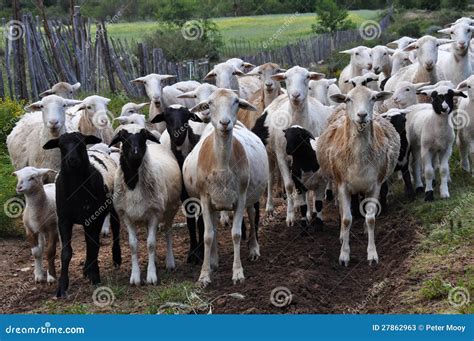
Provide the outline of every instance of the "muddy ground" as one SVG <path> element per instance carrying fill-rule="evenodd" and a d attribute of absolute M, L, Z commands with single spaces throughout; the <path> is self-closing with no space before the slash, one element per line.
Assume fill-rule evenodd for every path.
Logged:
<path fill-rule="evenodd" d="M 233 285 L 231 278 L 233 253 L 230 230 L 221 227 L 218 234 L 220 267 L 213 277 L 213 284 L 202 292 L 202 296 L 212 303 L 212 313 L 387 313 L 401 310 L 395 292 L 399 290 L 413 251 L 416 245 L 417 224 L 404 213 L 401 207 L 392 207 L 391 213 L 378 216 L 376 223 L 376 243 L 380 261 L 378 265 L 369 266 L 366 260 L 367 237 L 364 231 L 362 218 L 355 219 L 351 233 L 351 262 L 348 268 L 338 265 L 339 247 L 339 220 L 336 208 L 331 203 L 324 208 L 325 225 L 322 230 L 311 230 L 308 235 L 301 235 L 300 227 L 285 227 L 285 212 L 280 198 L 274 218 L 261 218 L 262 224 L 259 234 L 260 240 L 261 258 L 255 262 L 249 261 L 246 243 L 242 247 L 242 258 L 246 281 L 242 284 Z M 0 294 L 0 312 L 7 313 L 49 312 L 44 302 L 54 302 L 56 285 L 38 284 L 33 283 L 33 261 L 28 244 L 22 239 L 0 239 Z M 82 276 L 82 263 L 85 257 L 85 245 L 82 230 L 78 227 L 74 232 L 73 248 L 74 253 L 70 268 L 71 281 L 68 298 L 60 304 L 81 304 L 92 305 L 91 293 L 93 289 Z M 128 286 L 131 265 L 127 232 L 122 228 L 122 244 L 123 264 L 119 271 L 113 269 L 110 248 L 110 238 L 103 238 L 100 258 L 101 278 L 112 278 L 115 283 L 122 286 Z M 166 277 L 172 281 L 196 281 L 201 267 L 186 263 L 188 244 L 187 231 L 185 227 L 175 230 L 174 249 L 177 269 Z M 103 312 L 115 312 L 142 313 L 146 311 L 147 285 L 128 290 L 126 297 L 116 298 L 114 307 Z M 165 247 L 164 236 L 160 233 L 158 244 L 158 277 L 165 272 L 164 259 Z M 143 278 L 146 274 L 146 237 L 143 229 L 140 234 L 140 262 Z M 286 287 L 291 294 L 291 303 L 285 294 L 277 295 L 272 304 L 271 293 L 276 287 Z M 120 307 L 122 301 L 144 302 L 129 308 Z M 235 292 L 245 295 L 243 300 L 224 295 Z M 56 264 L 59 269 L 59 257 Z"/>

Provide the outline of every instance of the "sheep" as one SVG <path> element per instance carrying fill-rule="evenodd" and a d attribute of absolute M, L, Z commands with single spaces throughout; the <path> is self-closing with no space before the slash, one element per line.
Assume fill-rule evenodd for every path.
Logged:
<path fill-rule="evenodd" d="M 56 281 L 55 261 L 56 247 L 58 239 L 56 210 L 55 193 L 55 184 L 47 184 L 43 185 L 43 179 L 50 174 L 54 175 L 58 172 L 50 169 L 44 168 L 25 167 L 12 173 L 18 180 L 16 190 L 18 194 L 24 194 L 26 204 L 23 213 L 23 221 L 27 239 L 31 247 L 31 251 L 35 260 L 34 273 L 35 282 L 42 282 L 46 280 L 50 284 Z M 46 251 L 49 271 L 45 272 L 42 262 L 45 241 L 47 241 Z"/>
<path fill-rule="evenodd" d="M 359 46 L 348 50 L 341 51 L 340 53 L 350 55 L 350 63 L 342 71 L 339 78 L 339 88 L 342 93 L 346 93 L 351 90 L 351 86 L 345 81 L 357 76 L 361 76 L 365 71 L 371 70 L 372 66 L 372 62 L 371 49 L 367 47 L 363 46 Z"/>
<path fill-rule="evenodd" d="M 377 75 L 382 75 L 381 80 L 391 76 L 392 71 L 392 59 L 391 57 L 396 51 L 385 46 L 378 45 L 372 48 L 372 64 L 373 72 Z"/>
<path fill-rule="evenodd" d="M 179 208 L 179 199 L 182 183 L 181 173 L 177 162 L 167 148 L 161 145 L 154 135 L 142 127 L 134 124 L 123 127 L 114 137 L 110 145 L 114 145 L 121 142 L 120 166 L 117 170 L 114 181 L 114 205 L 120 218 L 127 227 L 132 260 L 132 269 L 130 279 L 130 285 L 141 285 L 140 270 L 138 259 L 138 243 L 136 233 L 137 225 L 145 225 L 148 229 L 147 247 L 148 253 L 148 264 L 146 282 L 150 284 L 157 284 L 157 278 L 155 262 L 156 236 L 157 229 L 160 225 L 164 226 L 166 233 L 167 250 L 166 257 L 166 265 L 169 270 L 174 269 L 175 265 L 172 247 L 171 227 L 173 219 Z M 147 144 L 147 140 L 157 143 Z"/>
<path fill-rule="evenodd" d="M 416 40 L 418 39 L 405 36 L 398 39 L 387 44 L 386 46 L 393 49 L 403 50 L 404 48 L 412 43 L 416 42 Z"/>
<path fill-rule="evenodd" d="M 216 86 L 208 83 L 203 83 L 196 88 L 192 91 L 186 92 L 178 96 L 178 98 L 189 98 L 194 100 L 193 107 L 202 101 L 206 100 L 217 88 Z M 210 119 L 209 114 L 209 110 L 205 110 L 197 114 L 204 123 L 200 123 L 195 121 L 190 121 L 189 123 L 195 134 L 201 135 Z M 191 107 L 188 108 L 191 109 Z"/>
<path fill-rule="evenodd" d="M 410 53 L 402 50 L 397 50 L 393 53 L 392 58 L 392 71 L 390 76 L 392 76 L 397 73 L 400 69 L 411 64 L 412 64 L 413 60 L 410 57 Z M 387 77 L 386 80 L 388 81 Z"/>
<path fill-rule="evenodd" d="M 318 80 L 323 78 L 324 74 L 309 71 L 299 66 L 295 66 L 284 73 L 280 73 L 271 77 L 275 80 L 285 81 L 287 86 L 287 94 L 280 96 L 271 103 L 266 109 L 263 114 L 257 121 L 252 131 L 256 133 L 262 140 L 267 147 L 268 157 L 270 164 L 270 171 L 267 189 L 268 193 L 266 208 L 267 214 L 272 214 L 273 210 L 273 196 L 272 191 L 274 179 L 274 170 L 278 165 L 285 187 L 287 198 L 287 213 L 286 222 L 288 226 L 292 226 L 295 222 L 294 211 L 294 195 L 293 197 L 294 184 L 291 177 L 285 149 L 286 141 L 284 137 L 283 130 L 293 125 L 299 125 L 308 130 L 316 137 L 320 135 L 326 126 L 327 120 L 333 108 L 322 105 L 318 100 L 308 96 L 308 85 L 310 80 Z"/>
<path fill-rule="evenodd" d="M 458 106 L 458 110 L 454 118 L 454 122 L 458 128 L 457 141 L 460 150 L 461 158 L 461 166 L 466 172 L 474 174 L 473 169 L 474 167 L 471 167 L 470 161 L 474 163 L 474 107 L 473 103 L 474 99 L 474 76 L 470 76 L 465 80 L 458 84 L 457 91 L 467 91 L 468 98 L 461 98 Z"/>
<path fill-rule="evenodd" d="M 286 141 L 286 153 L 292 157 L 291 170 L 292 178 L 298 191 L 306 194 L 306 204 L 300 206 L 302 218 L 307 220 L 303 221 L 303 225 L 313 220 L 313 216 L 310 208 L 308 211 L 308 205 L 310 201 L 309 191 L 314 191 L 315 195 L 315 209 L 314 218 L 316 226 L 323 226 L 323 221 L 322 210 L 325 191 L 327 185 L 327 181 L 319 170 L 319 166 L 315 150 L 316 150 L 317 141 L 309 131 L 299 126 L 295 125 L 283 130 Z"/>
<path fill-rule="evenodd" d="M 178 96 L 183 93 L 195 90 L 196 88 L 200 86 L 200 82 L 189 80 L 191 81 L 184 81 L 176 83 L 172 85 L 166 86 L 163 89 L 163 104 L 162 108 L 166 108 L 174 104 L 180 104 L 187 107 L 191 107 L 195 105 L 194 101 L 188 100 Z"/>
<path fill-rule="evenodd" d="M 71 109 L 72 114 L 68 116 L 68 131 L 71 132 L 77 131 L 85 135 L 92 135 L 96 136 L 106 143 L 110 142 L 113 134 L 113 130 L 109 116 L 113 116 L 109 112 L 107 107 L 110 101 L 110 99 L 101 96 L 93 95 L 83 99 L 82 103 Z"/>
<path fill-rule="evenodd" d="M 78 82 L 72 85 L 66 82 L 60 82 L 55 84 L 52 88 L 45 91 L 39 94 L 39 97 L 43 97 L 51 95 L 55 95 L 68 99 L 72 99 L 74 98 L 74 94 L 80 88 L 81 84 L 81 83 Z"/>
<path fill-rule="evenodd" d="M 371 72 L 367 72 L 361 76 L 357 76 L 350 79 L 345 82 L 346 84 L 350 84 L 352 88 L 353 87 L 360 86 L 365 86 L 373 90 L 379 89 L 378 88 L 377 82 L 379 78 L 375 73 Z"/>
<path fill-rule="evenodd" d="M 149 98 L 151 103 L 149 109 L 149 119 L 151 120 L 158 114 L 163 111 L 164 106 L 163 99 L 163 82 L 167 80 L 176 78 L 176 75 L 162 75 L 153 73 L 142 77 L 137 78 L 130 81 L 135 84 L 140 84 L 144 86 L 146 94 Z M 165 129 L 164 123 L 163 125 L 158 125 L 154 128 L 161 134 Z"/>
<path fill-rule="evenodd" d="M 245 73 L 249 72 L 250 71 L 255 68 L 255 65 L 251 64 L 252 63 L 244 62 L 242 59 L 238 58 L 231 58 L 226 61 L 227 64 L 231 64 L 232 65 L 236 68 Z"/>
<path fill-rule="evenodd" d="M 47 168 L 55 170 L 59 170 L 60 166 L 60 153 L 55 151 L 45 151 L 41 149 L 41 146 L 51 139 L 56 138 L 66 132 L 66 116 L 65 112 L 67 107 L 79 104 L 82 102 L 77 100 L 65 99 L 56 95 L 50 95 L 25 107 L 27 113 L 18 121 L 6 140 L 9 154 L 13 167 L 17 170 L 29 166 L 40 168 Z M 46 182 L 51 182 L 55 180 L 49 177 Z"/>
<path fill-rule="evenodd" d="M 84 135 L 78 132 L 64 133 L 59 138 L 50 140 L 42 147 L 47 150 L 59 148 L 61 153 L 61 167 L 56 179 L 56 201 L 59 233 L 61 240 L 61 273 L 56 297 L 66 297 L 69 284 L 69 266 L 72 256 L 71 240 L 73 224 L 83 225 L 87 248 L 86 257 L 83 269 L 83 273 L 94 285 L 100 283 L 100 275 L 98 263 L 98 256 L 100 244 L 100 233 L 106 214 L 111 213 L 111 224 L 113 236 L 112 251 L 113 264 L 117 267 L 121 265 L 120 232 L 120 223 L 113 205 L 113 175 L 116 169 L 116 164 L 111 158 L 104 154 L 97 159 L 88 156 L 87 145 L 102 142 L 98 137 L 91 135 Z"/>
<path fill-rule="evenodd" d="M 374 106 L 374 113 L 379 114 L 383 113 L 393 108 L 398 108 L 403 109 L 418 103 L 417 92 L 422 88 L 430 84 L 425 82 L 413 84 L 413 83 L 406 81 L 400 81 L 396 86 L 392 96 L 385 101 L 381 102 L 376 102 Z"/>
<path fill-rule="evenodd" d="M 420 38 L 415 42 L 410 44 L 404 48 L 404 51 L 408 51 L 417 50 L 417 62 L 401 69 L 389 78 L 384 87 L 384 91 L 393 91 L 398 83 L 402 81 L 409 81 L 413 83 L 428 82 L 433 85 L 439 81 L 436 65 L 438 60 L 438 47 L 441 45 L 453 42 L 452 40 L 444 39 L 438 39 L 431 36 L 427 35 Z"/>
<path fill-rule="evenodd" d="M 127 116 L 134 114 L 140 114 L 142 108 L 143 108 L 148 105 L 150 105 L 150 102 L 147 102 L 138 104 L 130 102 L 122 106 L 121 112 L 120 116 L 124 117 Z"/>
<path fill-rule="evenodd" d="M 409 145 L 412 155 L 411 161 L 414 179 L 417 193 L 423 191 L 423 185 L 421 177 L 422 167 L 423 167 L 426 184 L 425 191 L 425 201 L 433 201 L 434 197 L 433 190 L 433 184 L 435 164 L 439 159 L 440 165 L 440 175 L 441 179 L 440 190 L 440 194 L 441 198 L 449 198 L 448 182 L 449 176 L 449 161 L 452 151 L 452 147 L 455 137 L 454 131 L 450 122 L 450 115 L 454 107 L 454 96 L 467 97 L 461 91 L 455 90 L 447 86 L 438 86 L 437 88 L 426 90 L 420 90 L 421 93 L 431 97 L 432 104 L 418 104 L 409 107 L 410 112 L 405 116 L 407 117 L 406 128 Z"/>
<path fill-rule="evenodd" d="M 377 202 L 381 186 L 394 171 L 399 154 L 400 146 L 400 138 L 393 126 L 387 120 L 373 114 L 373 104 L 377 101 L 386 99 L 392 94 L 385 92 L 377 92 L 362 86 L 357 86 L 346 95 L 341 94 L 332 96 L 333 101 L 345 104 L 338 107 L 331 117 L 328 128 L 321 134 L 318 140 L 316 153 L 322 172 L 334 182 L 338 192 L 338 198 L 341 220 L 341 228 L 340 237 L 342 244 L 339 259 L 340 264 L 348 265 L 350 258 L 349 236 L 352 222 L 351 205 L 351 195 L 362 193 L 367 198 L 361 203 L 364 209 L 365 222 L 368 232 L 367 260 L 371 263 L 374 261 L 378 263 L 378 256 L 374 240 L 375 218 L 378 209 Z"/>
<path fill-rule="evenodd" d="M 453 42 L 450 46 L 449 52 L 443 51 L 439 51 L 440 57 L 437 63 L 437 70 L 439 75 L 439 79 L 452 81 L 456 86 L 472 74 L 472 69 L 469 54 L 469 48 L 473 29 L 474 31 L 474 26 L 464 23 L 458 23 L 448 28 L 437 31 L 440 33 L 450 35 Z"/>
<path fill-rule="evenodd" d="M 190 110 L 194 112 L 201 111 L 205 108 L 209 108 L 212 124 L 186 159 L 183 166 L 183 176 L 186 189 L 190 196 L 200 200 L 205 227 L 204 238 L 204 259 L 199 278 L 199 283 L 204 287 L 211 283 L 211 265 L 214 270 L 218 266 L 217 251 L 217 211 L 234 211 L 232 228 L 231 232 L 234 248 L 233 274 L 232 279 L 234 284 L 245 279 L 240 256 L 241 227 L 245 208 L 248 214 L 251 226 L 249 239 L 250 257 L 254 260 L 260 256 L 259 247 L 256 237 L 256 223 L 258 219 L 258 203 L 267 183 L 268 171 L 268 165 L 265 147 L 258 137 L 243 126 L 237 119 L 237 112 L 240 107 L 246 110 L 256 110 L 251 104 L 240 98 L 232 91 L 228 89 L 218 89 L 209 98 Z"/>
<path fill-rule="evenodd" d="M 309 83 L 309 95 L 321 102 L 322 104 L 328 106 L 336 104 L 330 100 L 329 97 L 334 94 L 341 93 L 336 83 L 337 81 L 336 77 L 331 79 L 311 80 Z"/>

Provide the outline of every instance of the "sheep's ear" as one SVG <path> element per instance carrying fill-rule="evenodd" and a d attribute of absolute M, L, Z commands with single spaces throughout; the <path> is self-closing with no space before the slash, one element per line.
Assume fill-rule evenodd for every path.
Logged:
<path fill-rule="evenodd" d="M 201 102 L 189 110 L 193 113 L 201 112 L 206 110 L 209 109 L 209 104 L 208 100 L 206 100 Z"/>
<path fill-rule="evenodd" d="M 49 140 L 46 144 L 43 145 L 43 149 L 48 150 L 56 148 L 59 148 L 59 139 L 51 139 L 53 140 Z"/>
<path fill-rule="evenodd" d="M 430 85 L 430 83 L 428 82 L 422 82 L 420 83 L 414 83 L 413 85 L 416 90 L 417 90 L 425 86 Z"/>
<path fill-rule="evenodd" d="M 243 63 L 245 68 L 255 68 L 256 66 L 254 64 L 247 62 L 245 62 Z"/>
<path fill-rule="evenodd" d="M 93 135 L 86 135 L 84 139 L 84 143 L 87 145 L 94 145 L 98 143 L 101 143 L 102 141 L 101 139 Z"/>
<path fill-rule="evenodd" d="M 278 73 L 274 75 L 271 76 L 272 79 L 278 81 L 283 81 L 287 78 L 286 77 L 285 73 L 281 72 L 283 73 Z"/>
<path fill-rule="evenodd" d="M 56 175 L 57 173 L 57 171 L 51 169 L 45 168 L 40 168 L 36 170 L 37 175 L 43 177 L 43 181 L 45 177 L 51 175 Z"/>
<path fill-rule="evenodd" d="M 372 97 L 374 101 L 382 101 L 387 99 L 391 97 L 393 93 L 389 92 L 382 91 L 373 95 L 373 97 Z"/>
<path fill-rule="evenodd" d="M 452 34 L 452 29 L 450 28 L 446 28 L 439 30 L 436 32 L 449 35 Z"/>
<path fill-rule="evenodd" d="M 47 96 L 55 94 L 53 93 L 55 92 L 51 89 L 49 89 L 39 94 L 40 99 L 41 98 Z"/>
<path fill-rule="evenodd" d="M 162 114 L 157 114 L 151 121 L 150 123 L 157 123 L 165 121 L 165 119 L 164 114 L 160 113 Z"/>
<path fill-rule="evenodd" d="M 85 110 L 86 108 L 86 104 L 84 102 L 80 102 L 82 103 L 77 107 L 75 111 L 76 113 L 80 111 L 81 110 Z"/>
<path fill-rule="evenodd" d="M 351 54 L 355 52 L 355 48 L 351 48 L 353 49 L 344 50 L 339 52 L 339 53 L 344 54 Z"/>
<path fill-rule="evenodd" d="M 245 100 L 239 98 L 239 108 L 250 111 L 257 111 L 257 108 Z"/>
<path fill-rule="evenodd" d="M 120 124 L 122 125 L 127 123 L 128 122 L 128 118 L 126 117 L 120 116 L 113 119 L 119 121 Z"/>
<path fill-rule="evenodd" d="M 176 78 L 176 75 L 160 75 L 160 79 L 163 80 L 173 79 Z"/>
<path fill-rule="evenodd" d="M 451 43 L 455 42 L 455 40 L 449 39 L 437 39 L 437 44 L 440 45 Z"/>
<path fill-rule="evenodd" d="M 69 107 L 80 104 L 83 102 L 79 100 L 65 99 L 64 100 L 63 99 L 64 103 L 67 107 Z"/>
<path fill-rule="evenodd" d="M 337 80 L 337 78 L 331 78 L 333 79 L 328 79 L 328 84 L 331 85 L 336 84 Z"/>
<path fill-rule="evenodd" d="M 456 89 L 456 90 L 460 90 L 465 91 L 468 85 L 467 82 L 467 80 L 465 80 L 460 83 L 458 85 Z"/>
<path fill-rule="evenodd" d="M 251 76 L 260 76 L 258 72 L 259 72 L 261 68 L 260 66 L 257 66 L 255 67 L 250 71 L 246 73 L 246 75 Z"/>
<path fill-rule="evenodd" d="M 313 150 L 316 151 L 317 149 L 317 140 L 313 138 L 310 139 L 310 144 Z"/>
<path fill-rule="evenodd" d="M 279 68 L 274 71 L 277 73 L 284 73 L 288 70 L 287 69 Z"/>
<path fill-rule="evenodd" d="M 454 96 L 459 96 L 465 98 L 467 98 L 467 96 L 461 91 L 456 90 L 452 90 L 454 94 Z"/>
<path fill-rule="evenodd" d="M 15 171 L 11 173 L 11 175 L 17 177 L 18 176 L 17 171 Z"/>
<path fill-rule="evenodd" d="M 133 83 L 138 84 L 143 84 L 145 81 L 145 77 L 141 77 L 134 79 L 129 82 Z"/>
<path fill-rule="evenodd" d="M 141 132 L 145 135 L 146 139 L 156 143 L 160 144 L 160 142 L 158 138 L 152 133 L 149 131 L 145 129 L 142 129 Z"/>
<path fill-rule="evenodd" d="M 78 82 L 72 85 L 72 89 L 73 91 L 77 91 L 81 86 L 81 84 L 82 83 Z"/>
<path fill-rule="evenodd" d="M 404 48 L 403 51 L 411 51 L 416 49 L 417 47 L 417 42 L 412 42 L 414 43 L 411 43 Z"/>
<path fill-rule="evenodd" d="M 202 123 L 203 122 L 199 116 L 194 113 L 189 112 L 188 116 L 188 120 L 190 120 L 196 122 Z"/>
<path fill-rule="evenodd" d="M 40 111 L 43 107 L 43 105 L 41 101 L 37 101 L 39 102 L 35 102 L 29 105 L 24 108 L 25 111 L 30 112 Z"/>
<path fill-rule="evenodd" d="M 124 141 L 124 134 L 127 133 L 129 133 L 124 130 L 119 130 L 117 134 L 112 138 L 112 140 L 109 145 L 109 148 L 115 145 L 120 142 Z"/>
<path fill-rule="evenodd" d="M 150 102 L 147 102 L 143 103 L 137 104 L 138 110 L 139 110 L 148 105 L 150 105 Z"/>
<path fill-rule="evenodd" d="M 342 94 L 333 94 L 335 95 L 331 95 L 330 98 L 331 100 L 337 103 L 345 103 L 348 97 Z"/>
<path fill-rule="evenodd" d="M 185 92 L 177 96 L 177 98 L 196 98 L 197 96 L 195 92 L 196 91 L 188 91 L 190 92 Z"/>
<path fill-rule="evenodd" d="M 325 74 L 316 72 L 310 72 L 309 75 L 309 79 L 312 80 L 319 80 L 324 78 L 325 76 Z"/>
<path fill-rule="evenodd" d="M 395 49 L 387 48 L 387 53 L 388 51 L 389 55 L 393 55 L 396 51 Z"/>
<path fill-rule="evenodd" d="M 240 70 L 236 68 L 233 72 L 232 74 L 238 76 L 245 76 L 246 74 Z"/>
<path fill-rule="evenodd" d="M 207 81 L 215 79 L 216 75 L 216 73 L 214 69 L 212 69 L 204 78 L 205 81 Z"/>
<path fill-rule="evenodd" d="M 389 48 L 395 49 L 398 48 L 399 43 L 398 40 L 396 40 L 391 42 L 390 42 L 385 45 Z"/>

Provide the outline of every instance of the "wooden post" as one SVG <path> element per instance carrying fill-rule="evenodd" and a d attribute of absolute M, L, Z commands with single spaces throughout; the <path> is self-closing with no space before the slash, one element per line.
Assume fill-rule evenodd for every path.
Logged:
<path fill-rule="evenodd" d="M 13 41 L 14 51 L 14 55 L 15 85 L 17 90 L 16 94 L 16 98 L 21 99 L 28 99 L 28 95 L 26 79 L 25 65 L 24 46 L 23 42 L 24 30 L 24 24 L 22 23 L 20 27 L 16 27 L 17 30 L 21 30 L 19 38 Z M 13 0 L 13 9 L 14 19 L 18 22 L 22 22 L 22 17 L 21 17 L 19 0 Z"/>
<path fill-rule="evenodd" d="M 112 67 L 112 63 L 107 33 L 104 20 L 102 20 L 101 27 L 100 26 L 101 32 L 100 37 L 102 41 L 102 54 L 104 59 L 104 63 L 108 78 L 109 82 L 110 89 L 112 92 L 116 92 L 117 90 L 113 73 Z"/>

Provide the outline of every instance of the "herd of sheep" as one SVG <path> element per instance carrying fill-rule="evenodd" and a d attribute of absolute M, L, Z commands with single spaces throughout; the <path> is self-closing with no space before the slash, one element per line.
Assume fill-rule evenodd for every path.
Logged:
<path fill-rule="evenodd" d="M 474 81 L 470 44 L 474 22 L 471 18 L 461 18 L 440 32 L 451 37 L 447 40 L 425 35 L 418 39 L 403 37 L 385 46 L 368 47 L 360 46 L 340 52 L 350 55 L 350 62 L 337 79 L 326 79 L 325 75 L 296 66 L 286 70 L 273 63 L 256 66 L 236 58 L 216 65 L 203 79 L 215 84 L 186 81 L 167 86 L 162 84 L 175 76 L 152 74 L 130 81 L 144 86 L 149 102 L 125 104 L 119 117 L 114 118 L 108 110 L 109 99 L 95 95 L 79 100 L 72 99 L 81 85 L 62 82 L 42 94 L 42 99 L 27 106 L 26 111 L 7 138 L 7 145 L 17 180 L 17 192 L 25 196 L 24 224 L 35 262 L 34 281 L 56 283 L 55 260 L 57 240 L 61 240 L 61 270 L 57 297 L 66 296 L 69 283 L 68 270 L 72 254 L 71 240 L 73 224 L 83 225 L 87 248 L 83 272 L 94 285 L 100 282 L 98 255 L 101 235 L 108 235 L 111 228 L 113 264 L 118 267 L 121 263 L 120 225 L 127 227 L 132 263 L 130 284 L 138 285 L 142 282 L 138 254 L 137 226 L 146 226 L 148 261 L 146 283 L 157 284 L 155 257 L 157 231 L 162 229 L 166 236 L 166 268 L 175 268 L 171 228 L 177 213 L 182 206 L 189 232 L 188 263 L 203 264 L 198 281 L 203 286 L 208 285 L 218 265 L 217 225 L 230 225 L 234 252 L 232 280 L 236 283 L 245 280 L 240 251 L 241 238 L 247 238 L 251 261 L 259 259 L 258 226 L 262 198 L 266 192 L 266 214 L 273 214 L 275 193 L 282 191 L 286 194 L 286 223 L 290 228 L 299 219 L 303 225 L 323 225 L 323 202 L 336 196 L 341 222 L 339 262 L 347 266 L 350 259 L 349 239 L 353 213 L 361 208 L 368 236 L 367 258 L 369 262 L 379 262 L 374 233 L 376 215 L 387 206 L 388 179 L 397 180 L 393 173 L 401 171 L 406 193 L 411 198 L 422 192 L 426 201 L 433 201 L 435 170 L 440 172 L 440 198 L 449 198 L 449 163 L 456 134 L 464 171 L 471 172 L 470 160 L 474 160 Z M 44 270 L 41 258 L 46 245 L 48 270 Z M 148 104 L 148 117 L 140 112 Z M 115 129 L 111 126 L 114 119 L 121 124 Z M 248 232 L 244 222 L 245 211 L 249 227 Z"/>

